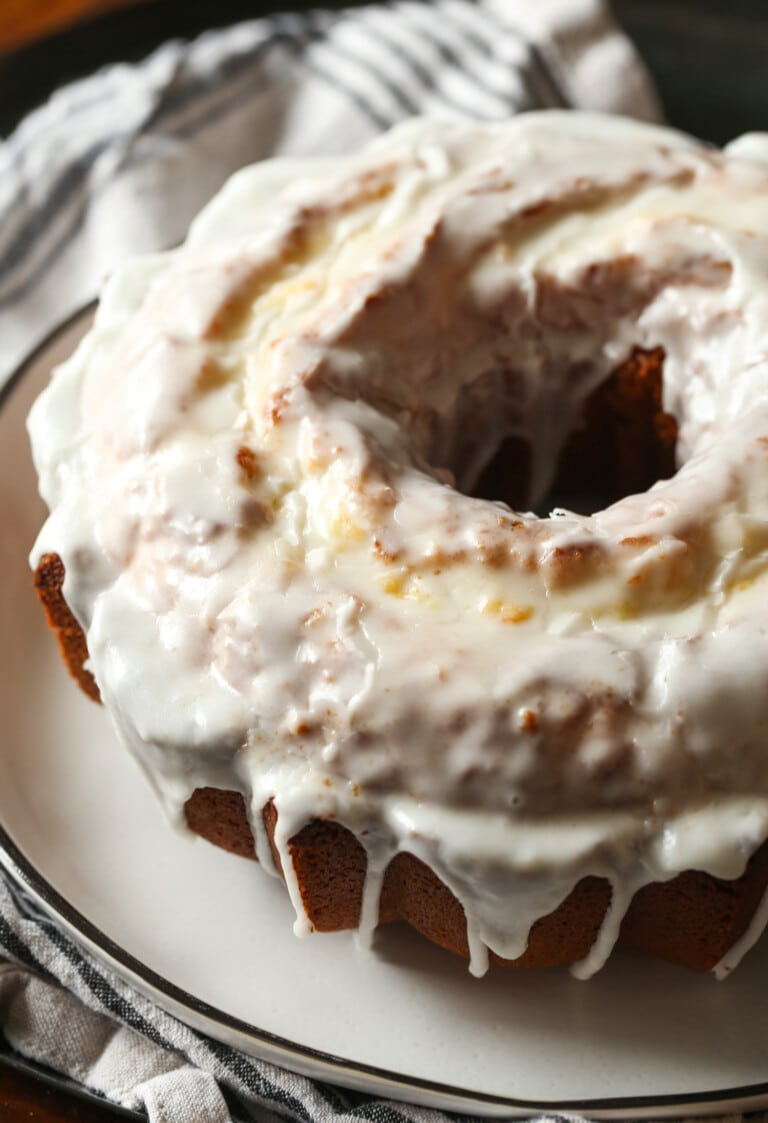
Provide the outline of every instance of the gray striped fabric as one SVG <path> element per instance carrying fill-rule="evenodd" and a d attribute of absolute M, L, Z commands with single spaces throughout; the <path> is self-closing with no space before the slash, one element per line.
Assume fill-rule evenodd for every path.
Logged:
<path fill-rule="evenodd" d="M 58 92 L 45 107 L 30 115 L 0 147 L 0 380 L 50 327 L 95 295 L 105 275 L 125 254 L 160 248 L 180 239 L 192 217 L 235 168 L 264 156 L 341 152 L 354 147 L 413 113 L 494 120 L 525 109 L 568 105 L 625 112 L 647 119 L 658 113 L 653 92 L 626 39 L 615 30 L 597 0 L 438 0 L 367 6 L 344 14 L 319 11 L 261 19 L 205 35 L 192 43 L 168 42 L 139 66 L 114 66 Z"/>
<path fill-rule="evenodd" d="M 271 154 L 342 153 L 415 112 L 488 121 L 531 108 L 572 106 L 626 112 L 649 119 L 658 113 L 653 91 L 633 51 L 596 0 L 439 0 L 431 4 L 408 0 L 344 11 L 278 15 L 205 35 L 191 43 L 168 42 L 138 66 L 113 66 L 60 91 L 0 146 L 0 386 L 19 361 L 55 324 L 95 295 L 105 274 L 124 255 L 172 244 L 182 236 L 192 216 L 237 166 Z M 0 870 L 0 1022 L 13 1047 L 159 1123 L 219 1123 L 281 1116 L 300 1121 L 398 1123 L 446 1119 L 437 1111 L 389 1103 L 315 1083 L 250 1058 L 199 1033 L 157 1008 L 85 951 L 7 875 Z"/>

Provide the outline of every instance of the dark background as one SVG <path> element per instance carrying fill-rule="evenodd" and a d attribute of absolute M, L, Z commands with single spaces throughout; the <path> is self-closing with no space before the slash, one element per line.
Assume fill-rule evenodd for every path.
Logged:
<path fill-rule="evenodd" d="M 655 78 L 671 123 L 706 139 L 721 143 L 743 132 L 768 127 L 768 0 L 613 0 L 613 11 L 637 46 Z M 150 0 L 88 20 L 0 58 L 0 135 L 5 135 L 22 115 L 42 101 L 62 82 L 88 73 L 107 62 L 141 58 L 162 41 L 172 37 L 190 37 L 203 30 L 278 9 L 342 6 L 332 0 L 274 0 L 273 4 L 250 0 Z"/>

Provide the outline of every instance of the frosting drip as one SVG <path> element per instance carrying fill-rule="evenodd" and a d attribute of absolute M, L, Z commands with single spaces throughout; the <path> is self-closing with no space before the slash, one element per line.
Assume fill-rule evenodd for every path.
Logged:
<path fill-rule="evenodd" d="M 51 511 L 32 554 L 58 553 L 66 568 L 65 597 L 86 631 L 93 672 L 117 729 L 176 815 L 197 786 L 236 788 L 249 800 L 260 859 L 271 865 L 260 813 L 270 798 L 278 809 L 278 849 L 298 916 L 303 915 L 287 843 L 310 819 L 335 817 L 362 839 L 370 857 L 362 922 L 373 928 L 381 879 L 390 855 L 407 849 L 429 864 L 465 906 L 473 970 L 481 973 L 489 950 L 510 958 L 523 952 L 532 922 L 552 911 L 588 873 L 610 880 L 613 901 L 592 952 L 577 973 L 588 975 L 605 961 L 634 890 L 692 868 L 734 878 L 768 835 L 768 771 L 765 767 L 768 544 L 768 171 L 763 140 L 744 137 L 728 155 L 712 152 L 669 130 L 586 115 L 547 113 L 485 128 L 412 122 L 344 161 L 269 162 L 237 174 L 197 221 L 181 249 L 123 265 L 108 283 L 91 332 L 35 405 L 29 424 L 42 493 Z M 634 348 L 664 348 L 664 408 L 677 418 L 679 470 L 673 478 L 587 517 L 559 509 L 544 518 L 466 495 L 504 438 L 519 435 L 531 445 L 532 504 L 545 494 L 587 397 Z"/>

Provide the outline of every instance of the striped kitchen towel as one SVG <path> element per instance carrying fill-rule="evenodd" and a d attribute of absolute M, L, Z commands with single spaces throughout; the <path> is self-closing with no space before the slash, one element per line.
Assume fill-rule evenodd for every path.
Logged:
<path fill-rule="evenodd" d="M 405 2 L 334 12 L 320 10 L 268 17 L 204 35 L 192 43 L 169 41 L 139 65 L 116 65 L 59 91 L 46 106 L 31 114 L 0 147 L 0 380 L 47 330 L 96 294 L 106 274 L 125 254 L 157 249 L 180 241 L 192 217 L 238 166 L 271 155 L 331 154 L 356 148 L 377 133 L 413 114 L 489 120 L 527 109 L 570 106 L 627 113 L 645 119 L 659 115 L 653 90 L 627 39 L 612 25 L 599 0 L 438 0 L 434 3 Z"/>
<path fill-rule="evenodd" d="M 0 145 L 0 386 L 23 356 L 57 323 L 96 294 L 105 275 L 124 255 L 171 245 L 181 238 L 192 216 L 236 167 L 268 155 L 346 152 L 413 113 L 490 120 L 531 108 L 574 106 L 653 118 L 659 112 L 653 91 L 628 41 L 618 32 L 599 0 L 407 0 L 395 3 L 270 16 L 204 35 L 193 42 L 169 41 L 139 65 L 115 65 L 60 91 Z M 12 1047 L 158 1123 L 207 1123 L 280 1117 L 304 1121 L 439 1122 L 442 1113 L 330 1088 L 248 1057 L 189 1028 L 139 994 L 84 950 L 9 876 L 0 871 L 0 1023 Z"/>

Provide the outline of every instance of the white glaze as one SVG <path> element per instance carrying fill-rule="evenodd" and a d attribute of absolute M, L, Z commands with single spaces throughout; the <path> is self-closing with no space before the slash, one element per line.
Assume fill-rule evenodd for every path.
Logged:
<path fill-rule="evenodd" d="M 464 904 L 476 972 L 491 950 L 510 957 L 523 951 L 532 922 L 555 908 L 586 873 L 610 879 L 614 904 L 581 975 L 602 965 L 635 888 L 692 867 L 733 878 L 768 835 L 768 777 L 761 746 L 768 718 L 766 576 L 768 553 L 768 170 L 758 137 L 722 157 L 671 131 L 588 115 L 549 113 L 481 129 L 413 121 L 346 161 L 270 162 L 239 173 L 203 213 L 180 250 L 125 265 L 108 283 L 93 330 L 32 410 L 30 428 L 41 491 L 51 511 L 31 558 L 56 551 L 66 566 L 65 596 L 86 630 L 93 671 L 116 727 L 176 816 L 196 786 L 238 787 L 248 797 L 260 858 L 268 860 L 259 811 L 272 798 L 279 812 L 277 844 L 301 930 L 306 928 L 287 843 L 313 817 L 336 817 L 362 838 L 371 859 L 363 921 L 372 927 L 381 875 L 390 854 L 406 849 L 427 861 Z M 467 488 L 507 434 L 524 434 L 532 444 L 534 500 L 544 494 L 583 399 L 633 347 L 665 347 L 664 405 L 678 417 L 680 469 L 673 479 L 589 517 L 556 511 L 548 520 L 468 497 L 440 481 L 448 470 Z M 236 460 L 242 446 L 253 452 L 253 479 Z"/>

